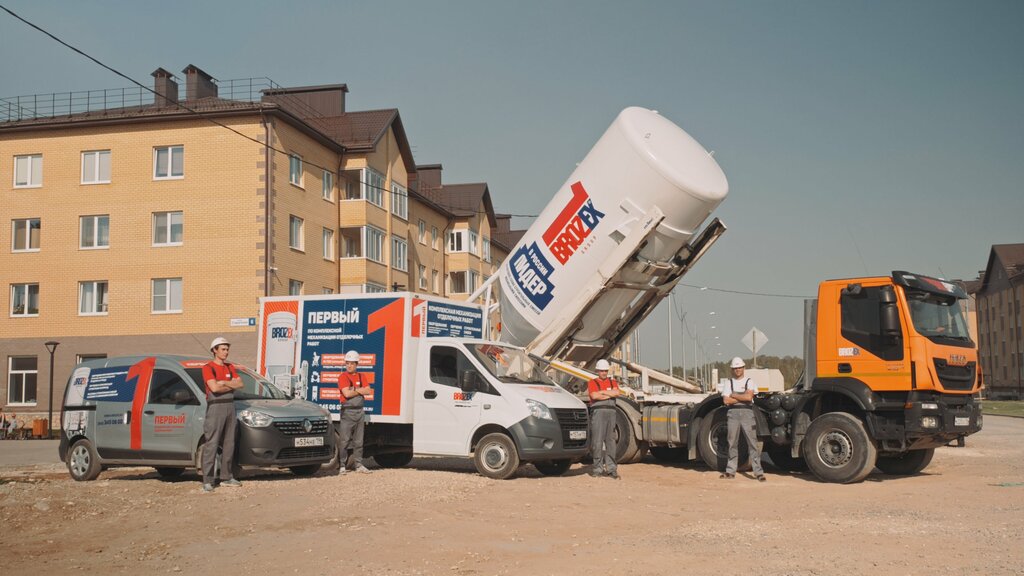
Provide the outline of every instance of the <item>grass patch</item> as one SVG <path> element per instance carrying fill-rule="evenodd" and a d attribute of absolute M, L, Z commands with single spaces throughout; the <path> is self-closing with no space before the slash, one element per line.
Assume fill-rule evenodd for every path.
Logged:
<path fill-rule="evenodd" d="M 1024 418 L 1024 401 L 999 401 L 983 400 L 983 414 L 988 415 L 1013 416 Z"/>

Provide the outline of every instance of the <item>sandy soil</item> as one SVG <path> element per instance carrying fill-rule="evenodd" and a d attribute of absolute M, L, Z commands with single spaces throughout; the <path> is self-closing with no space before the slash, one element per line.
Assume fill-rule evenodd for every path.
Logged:
<path fill-rule="evenodd" d="M 56 464 L 0 467 L 0 562 L 7 573 L 38 574 L 178 573 L 331 574 L 590 574 L 923 574 L 1024 574 L 1024 420 L 992 417 L 964 449 L 941 449 L 924 474 L 901 478 L 875 474 L 862 484 L 845 486 L 818 483 L 808 476 L 771 473 L 763 485 L 745 476 L 729 482 L 695 464 L 668 466 L 651 461 L 622 467 L 622 481 L 590 478 L 578 464 L 563 478 L 545 478 L 526 465 L 515 480 L 491 481 L 477 475 L 468 461 L 417 458 L 409 468 L 342 477 L 325 474 L 303 479 L 284 473 L 261 472 L 243 477 L 244 487 L 202 494 L 195 475 L 163 482 L 148 468 L 105 471 L 96 482 L 76 483 Z"/>

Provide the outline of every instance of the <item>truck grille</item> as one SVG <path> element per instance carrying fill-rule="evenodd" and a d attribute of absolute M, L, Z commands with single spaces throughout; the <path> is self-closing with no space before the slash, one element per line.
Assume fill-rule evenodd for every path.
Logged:
<path fill-rule="evenodd" d="M 328 457 L 330 454 L 330 446 L 317 446 L 315 447 L 304 447 L 298 448 L 292 447 L 282 449 L 278 455 L 278 459 L 283 460 L 290 460 L 320 458 Z"/>
<path fill-rule="evenodd" d="M 972 361 L 963 366 L 950 366 L 945 358 L 934 358 L 934 364 L 936 372 L 942 386 L 946 390 L 952 390 L 963 391 L 970 390 L 974 387 L 976 376 L 976 363 Z"/>
<path fill-rule="evenodd" d="M 589 426 L 588 417 L 588 411 L 585 409 L 553 409 L 562 431 L 563 448 L 579 448 L 586 445 L 586 439 L 580 440 L 570 440 L 570 430 L 587 430 Z"/>
<path fill-rule="evenodd" d="M 282 420 L 274 419 L 274 426 L 283 434 L 287 436 L 308 435 L 322 435 L 326 433 L 328 429 L 328 422 L 324 419 L 313 420 L 309 419 L 311 426 L 310 430 L 306 431 L 304 425 L 304 419 L 286 420 Z"/>

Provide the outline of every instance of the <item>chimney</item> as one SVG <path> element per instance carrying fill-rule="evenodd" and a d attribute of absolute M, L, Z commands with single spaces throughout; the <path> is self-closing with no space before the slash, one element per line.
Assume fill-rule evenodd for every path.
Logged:
<path fill-rule="evenodd" d="M 154 90 L 156 94 L 154 97 L 154 106 L 157 108 L 165 108 L 177 106 L 178 98 L 178 85 L 173 79 L 173 74 L 162 68 L 157 68 L 151 75 L 155 78 L 154 85 Z"/>
<path fill-rule="evenodd" d="M 186 99 L 190 101 L 208 97 L 218 97 L 218 89 L 211 76 L 194 65 L 191 64 L 181 71 L 186 75 Z"/>
<path fill-rule="evenodd" d="M 418 191 L 422 193 L 436 192 L 440 190 L 442 183 L 441 176 L 443 168 L 441 164 L 432 164 L 430 165 L 419 165 L 416 167 Z"/>
<path fill-rule="evenodd" d="M 348 91 L 347 84 L 328 85 L 286 88 L 275 88 L 263 90 L 262 101 L 275 103 L 302 118 L 339 116 L 345 113 L 345 95 Z"/>

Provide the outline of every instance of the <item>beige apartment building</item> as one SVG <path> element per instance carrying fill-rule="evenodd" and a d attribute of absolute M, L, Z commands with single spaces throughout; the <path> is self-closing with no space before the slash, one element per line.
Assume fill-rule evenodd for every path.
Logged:
<path fill-rule="evenodd" d="M 493 210 L 474 221 L 415 191 L 416 166 L 397 110 L 345 112 L 345 84 L 284 89 L 265 79 L 218 82 L 198 67 L 186 67 L 184 99 L 174 76 L 162 68 L 153 73 L 157 98 L 146 91 L 115 90 L 0 99 L 0 236 L 11 243 L 0 251 L 0 302 L 0 405 L 26 423 L 50 410 L 48 342 L 56 342 L 53 411 L 56 419 L 66 379 L 75 364 L 85 358 L 157 352 L 206 355 L 209 342 L 218 335 L 233 341 L 232 358 L 244 364 L 255 364 L 257 303 L 260 296 L 410 290 L 448 296 L 450 271 L 474 265 L 479 275 L 490 274 L 508 250 L 491 250 L 491 262 L 459 261 L 454 269 L 446 257 L 446 235 L 464 225 L 489 236 Z"/>
<path fill-rule="evenodd" d="M 972 282 L 971 289 L 976 299 L 979 354 L 984 378 L 986 399 L 1024 399 L 1024 320 L 1021 307 L 1024 300 L 1024 243 L 992 245 L 986 268 L 977 282 Z"/>

